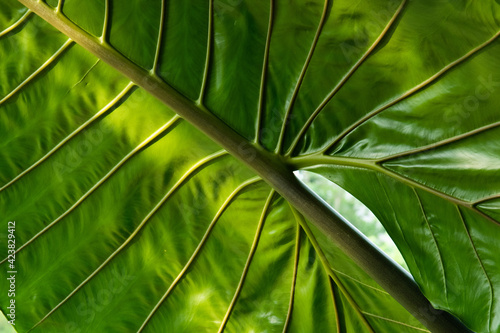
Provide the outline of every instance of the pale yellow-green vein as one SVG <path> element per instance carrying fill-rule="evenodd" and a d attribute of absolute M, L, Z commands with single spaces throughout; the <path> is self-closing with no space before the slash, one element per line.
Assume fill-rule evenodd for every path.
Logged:
<path fill-rule="evenodd" d="M 287 160 L 290 166 L 296 170 L 323 165 L 347 166 L 375 171 L 381 174 L 383 174 L 411 187 L 417 188 L 465 208 L 472 210 L 486 219 L 496 224 L 500 224 L 500 222 L 494 219 L 478 209 L 473 205 L 478 204 L 454 197 L 427 185 L 416 181 L 411 178 L 395 172 L 379 164 L 378 160 L 324 155 L 320 153 L 316 153 L 305 156 L 295 157 Z"/>
<path fill-rule="evenodd" d="M 448 303 L 448 294 L 446 274 L 443 262 L 442 254 L 433 231 L 431 227 L 420 197 L 416 189 L 412 188 L 413 191 L 418 202 L 422 215 L 427 227 L 429 230 L 438 256 L 443 279 L 443 283 L 444 293 L 447 301 Z"/>
<path fill-rule="evenodd" d="M 159 28 L 158 36 L 155 54 L 153 65 L 151 71 L 152 75 L 157 75 L 159 60 L 161 52 L 162 41 L 165 22 L 166 0 L 161 0 L 161 10 Z"/>
<path fill-rule="evenodd" d="M 363 314 L 368 316 L 376 318 L 390 322 L 400 325 L 408 327 L 419 331 L 431 333 L 431 332 L 425 329 L 413 326 L 396 320 L 380 316 L 364 311 L 362 311 Z"/>
<path fill-rule="evenodd" d="M 245 265 L 239 282 L 231 302 L 223 319 L 222 320 L 218 333 L 222 333 L 224 329 L 237 301 L 242 289 L 251 263 L 257 248 L 264 224 L 266 219 L 275 194 L 275 190 L 271 190 L 263 210 L 258 224 L 256 233 Z"/>
<path fill-rule="evenodd" d="M 290 206 L 297 220 L 305 232 L 320 260 L 325 271 L 327 276 L 331 277 L 350 305 L 361 321 L 370 333 L 375 333 L 375 332 L 363 314 L 357 303 L 331 268 L 328 260 L 325 255 L 311 230 L 301 214 L 294 208 Z"/>
<path fill-rule="evenodd" d="M 213 229 L 223 213 L 237 197 L 239 195 L 248 187 L 260 181 L 262 181 L 260 177 L 255 177 L 244 182 L 235 189 L 229 196 L 222 205 L 211 222 L 201 240 L 188 261 L 171 284 L 168 289 L 155 306 L 148 315 L 137 332 L 142 332 L 152 317 L 171 293 L 184 276 L 206 243 Z"/>
<path fill-rule="evenodd" d="M 147 215 L 129 236 L 106 260 L 83 281 L 68 295 L 31 328 L 32 329 L 38 326 L 74 295 L 97 274 L 115 257 L 135 238 L 150 219 L 163 205 L 174 192 L 184 184 L 186 180 L 205 166 L 217 159 L 228 154 L 224 151 L 219 151 L 199 161 L 184 174 L 173 186 L 168 192 Z"/>
<path fill-rule="evenodd" d="M 335 295 L 334 286 L 333 287 L 334 282 L 329 276 L 329 281 L 328 281 L 331 299 L 332 299 L 332 305 L 334 309 L 335 316 L 335 320 L 337 331 L 337 333 L 341 333 L 340 320 L 339 310 L 338 307 Z"/>
<path fill-rule="evenodd" d="M 266 39 L 262 69 L 260 84 L 258 108 L 256 124 L 256 131 L 254 143 L 259 144 L 260 134 L 261 136 L 261 130 L 263 119 L 263 114 L 265 106 L 264 104 L 265 98 L 266 79 L 267 75 L 269 58 L 269 54 L 271 38 L 272 29 L 273 25 L 274 9 L 274 0 L 270 0 L 270 2 L 268 28 Z"/>
<path fill-rule="evenodd" d="M 69 38 L 59 49 L 34 72 L 27 78 L 9 93 L 0 100 L 0 105 L 1 105 L 18 92 L 25 86 L 46 69 L 53 63 L 72 45 L 73 41 Z"/>
<path fill-rule="evenodd" d="M 82 196 L 68 209 L 62 214 L 49 224 L 16 250 L 16 254 L 46 232 L 74 210 L 88 197 L 108 179 L 123 165 L 133 156 L 158 137 L 167 131 L 175 124 L 182 119 L 176 114 L 171 120 L 166 123 L 130 152 L 116 165 L 102 178 L 95 184 Z M 1 265 L 7 258 L 6 258 L 0 262 Z"/>
<path fill-rule="evenodd" d="M 430 77 L 416 86 L 406 91 L 406 92 L 377 109 L 371 111 L 348 127 L 337 136 L 322 152 L 327 153 L 341 140 L 352 132 L 356 128 L 385 110 L 406 99 L 419 91 L 424 89 L 429 86 L 440 78 L 450 70 L 463 63 L 477 53 L 495 41 L 500 34 L 500 30 L 489 39 L 468 52 L 466 54 L 447 65 Z"/>
<path fill-rule="evenodd" d="M 14 30 L 21 25 L 30 17 L 33 12 L 32 11 L 28 9 L 17 21 L 7 28 L 0 32 L 0 38 L 1 38 L 9 33 Z"/>
<path fill-rule="evenodd" d="M 298 267 L 300 251 L 300 226 L 297 222 L 296 229 L 296 233 L 295 248 L 293 272 L 291 287 L 289 303 L 287 314 L 284 326 L 282 332 L 285 333 L 287 332 L 291 319 L 293 309 L 296 286 L 296 283 L 298 271 Z"/>
<path fill-rule="evenodd" d="M 490 277 L 489 276 L 479 255 L 476 247 L 466 223 L 465 219 L 462 212 L 459 207 L 455 205 L 469 241 L 475 256 L 477 260 L 488 283 L 490 292 L 489 310 L 488 317 L 488 327 L 491 332 L 491 329 L 493 313 L 492 314 L 493 308 L 494 296 L 493 285 Z"/>
<path fill-rule="evenodd" d="M 213 39 L 213 24 L 214 8 L 213 0 L 209 0 L 209 11 L 208 15 L 209 17 L 208 21 L 207 36 L 207 42 L 205 62 L 202 81 L 199 98 L 198 97 L 197 104 L 200 105 L 204 105 L 204 100 L 208 82 L 209 76 L 210 65 L 212 49 Z"/>
<path fill-rule="evenodd" d="M 287 127 L 290 116 L 296 99 L 303 80 L 310 63 L 315 50 L 327 17 L 329 2 L 330 4 L 330 0 L 325 0 L 321 17 L 314 37 L 308 54 L 305 62 L 303 66 L 285 113 L 276 149 L 276 154 L 281 154 L 283 148 L 284 138 L 286 134 Z"/>
<path fill-rule="evenodd" d="M 411 155 L 428 151 L 456 142 L 460 141 L 485 132 L 489 130 L 494 129 L 500 126 L 500 121 L 499 121 L 475 129 L 468 132 L 445 139 L 434 143 L 413 149 L 381 158 L 377 160 L 377 164 L 382 164 L 391 160 Z"/>
<path fill-rule="evenodd" d="M 328 103 L 342 87 L 350 78 L 354 73 L 363 63 L 369 56 L 377 46 L 387 33 L 393 24 L 401 13 L 406 3 L 406 0 L 403 0 L 401 4 L 383 30 L 377 38 L 359 60 L 352 66 L 348 72 L 333 89 L 325 99 L 321 103 L 318 107 L 311 115 L 305 123 L 294 140 L 286 154 L 288 156 L 292 155 L 293 151 L 312 123 Z"/>
<path fill-rule="evenodd" d="M 110 0 L 105 0 L 104 7 L 105 5 L 104 11 L 104 15 L 102 33 L 100 39 L 101 44 L 107 44 L 108 39 L 109 27 L 110 6 Z"/>
<path fill-rule="evenodd" d="M 0 192 L 4 190 L 11 185 L 38 166 L 47 159 L 51 156 L 70 140 L 89 126 L 96 120 L 109 110 L 118 104 L 121 99 L 131 90 L 134 85 L 133 83 L 129 83 L 119 94 L 104 107 L 89 119 L 70 134 L 61 141 L 53 148 L 29 167 L 23 171 L 10 181 L 4 185 L 0 188 Z"/>

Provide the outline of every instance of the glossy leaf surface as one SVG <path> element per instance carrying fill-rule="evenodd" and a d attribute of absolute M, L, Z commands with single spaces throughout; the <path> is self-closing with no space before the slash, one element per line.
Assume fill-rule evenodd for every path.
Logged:
<path fill-rule="evenodd" d="M 374 332 L 417 332 L 426 330 L 385 291 L 320 234 L 316 238 L 301 215 L 252 172 L 165 106 L 34 15 L 23 16 L 27 10 L 9 4 L 10 12 L 2 18 L 2 28 L 11 25 L 21 16 L 26 21 L 0 38 L 2 84 L 1 121 L 2 162 L 1 167 L 0 212 L 16 222 L 16 329 L 20 332 L 164 332 L 213 332 L 223 328 L 228 332 Z M 7 234 L 2 231 L 2 258 L 6 256 Z M 2 294 L 1 308 L 7 314 L 9 299 Z M 1 279 L 0 289 L 8 290 L 7 280 Z M 9 270 L 10 261 L 0 264 L 3 271 Z"/>
<path fill-rule="evenodd" d="M 419 286 L 434 305 L 456 315 L 476 332 L 496 332 L 500 327 L 496 297 L 499 289 L 497 261 L 499 228 L 498 142 L 500 70 L 498 59 L 499 44 L 500 6 L 497 1 L 468 2 L 464 1 L 361 1 L 354 4 L 350 1 L 220 1 L 193 4 L 186 1 L 131 1 L 127 3 L 88 1 L 86 11 L 77 11 L 78 1 L 60 1 L 60 11 L 87 32 L 103 40 L 102 48 L 112 47 L 141 68 L 152 71 L 196 104 L 200 113 L 211 112 L 249 141 L 276 153 L 274 160 L 294 168 L 307 168 L 326 176 L 348 190 L 362 201 L 376 214 L 398 246 Z M 24 169 L 10 162 L 6 172 L 11 178 Z"/>

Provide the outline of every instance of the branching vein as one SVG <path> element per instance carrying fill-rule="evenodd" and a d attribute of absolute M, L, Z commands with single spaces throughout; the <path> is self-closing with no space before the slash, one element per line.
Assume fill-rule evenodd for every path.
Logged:
<path fill-rule="evenodd" d="M 133 156 L 140 151 L 151 142 L 164 133 L 173 127 L 181 118 L 176 114 L 173 118 L 161 127 L 145 140 L 130 152 L 102 178 L 93 186 L 69 208 L 52 222 L 45 227 L 29 240 L 21 246 L 16 250 L 16 254 L 35 240 L 60 221 L 66 216 L 74 210 L 88 197 L 108 179 L 122 166 Z M 8 258 L 6 258 L 0 262 L 1 265 Z"/>
<path fill-rule="evenodd" d="M 102 32 L 100 39 L 101 44 L 107 44 L 108 40 L 109 26 L 110 4 L 110 0 L 105 0 L 105 5 L 104 16 Z"/>
<path fill-rule="evenodd" d="M 265 204 L 257 229 L 247 260 L 245 265 L 238 285 L 232 300 L 226 313 L 221 323 L 218 333 L 221 333 L 224 329 L 231 314 L 233 310 L 237 300 L 240 294 L 248 272 L 251 263 L 257 248 L 264 224 L 271 206 L 275 193 L 272 189 Z"/>
<path fill-rule="evenodd" d="M 58 3 L 56 8 L 56 12 L 58 13 L 62 13 L 63 6 L 64 2 L 64 0 L 58 0 Z"/>
<path fill-rule="evenodd" d="M 0 100 L 0 105 L 1 105 L 10 98 L 21 90 L 25 86 L 46 69 L 53 63 L 72 45 L 73 41 L 69 38 L 58 50 L 58 51 L 51 56 L 47 61 L 34 72 L 20 84 L 9 93 L 5 97 Z"/>
<path fill-rule="evenodd" d="M 335 269 L 333 268 L 331 268 L 334 272 L 343 276 L 365 287 L 372 289 L 376 291 L 384 294 L 389 295 L 389 293 L 384 290 L 380 289 L 365 283 L 343 272 Z"/>
<path fill-rule="evenodd" d="M 383 174 L 411 187 L 417 188 L 465 208 L 472 210 L 486 219 L 496 224 L 500 225 L 500 223 L 474 206 L 479 202 L 474 203 L 454 197 L 427 185 L 414 180 L 412 178 L 402 175 L 384 167 L 385 166 L 379 164 L 377 160 L 345 157 L 329 156 L 317 153 L 310 155 L 292 158 L 288 160 L 290 165 L 296 170 L 320 165 L 325 165 L 348 166 L 376 171 L 379 174 Z"/>
<path fill-rule="evenodd" d="M 334 309 L 336 326 L 337 328 L 337 333 L 341 333 L 340 320 L 339 311 L 337 301 L 335 296 L 334 283 L 334 282 L 329 275 L 328 278 L 328 280 L 329 288 L 332 300 L 332 305 Z"/>
<path fill-rule="evenodd" d="M 75 294 L 89 281 L 96 275 L 115 257 L 127 246 L 142 229 L 154 214 L 159 210 L 172 194 L 182 186 L 190 177 L 215 160 L 228 154 L 224 151 L 220 151 L 209 156 L 199 161 L 184 174 L 168 192 L 148 214 L 141 222 L 133 232 L 101 265 L 82 282 L 65 298 L 37 323 L 33 327 L 32 329 L 38 326 Z M 177 115 L 175 118 L 179 119 Z M 173 124 L 171 120 L 170 124 Z"/>
<path fill-rule="evenodd" d="M 166 0 L 162 0 L 161 3 L 161 9 L 160 22 L 156 49 L 155 56 L 153 66 L 151 70 L 152 75 L 157 75 L 158 67 L 159 63 L 159 59 L 161 52 L 161 48 L 162 44 L 163 34 L 165 23 Z"/>
<path fill-rule="evenodd" d="M 259 145 L 260 135 L 261 135 L 260 131 L 262 127 L 265 97 L 266 78 L 268 69 L 269 53 L 271 37 L 272 29 L 273 25 L 274 7 L 274 0 L 270 0 L 270 7 L 268 27 L 265 50 L 264 55 L 261 78 L 259 96 L 258 109 L 256 125 L 256 129 L 255 142 Z"/>
<path fill-rule="evenodd" d="M 444 291 L 447 302 L 448 302 L 448 294 L 447 283 L 446 274 L 444 266 L 441 252 L 436 239 L 433 231 L 431 227 L 421 200 L 419 195 L 415 188 L 412 188 L 415 195 L 419 204 L 421 211 L 423 217 L 429 230 L 439 258 L 440 268 L 442 272 L 443 282 Z"/>
<path fill-rule="evenodd" d="M 205 63 L 203 75 L 202 84 L 199 97 L 197 101 L 198 105 L 204 105 L 204 100 L 208 82 L 209 73 L 211 57 L 212 52 L 213 36 L 213 24 L 214 26 L 213 20 L 214 16 L 213 9 L 213 0 L 209 0 L 209 14 L 207 38 L 207 46 Z"/>
<path fill-rule="evenodd" d="M 478 253 L 476 247 L 468 229 L 465 219 L 462 212 L 458 206 L 456 206 L 459 215 L 463 226 L 464 226 L 465 231 L 472 248 L 474 254 L 478 261 L 483 273 L 485 276 L 489 286 L 490 294 L 489 310 L 488 317 L 488 325 L 490 332 L 491 330 L 492 318 L 492 314 L 494 298 L 494 292 L 492 283 L 490 278 Z"/>
<path fill-rule="evenodd" d="M 446 66 L 429 78 L 416 86 L 410 89 L 400 96 L 390 101 L 381 107 L 370 112 L 347 128 L 334 139 L 323 152 L 328 153 L 334 146 L 355 129 L 378 114 L 400 102 L 411 96 L 421 90 L 426 88 L 436 81 L 450 70 L 463 63 L 477 53 L 495 41 L 500 34 L 500 30 L 492 37 L 485 42 L 470 51 L 466 54 Z"/>
<path fill-rule="evenodd" d="M 46 154 L 41 158 L 10 181 L 0 188 L 0 192 L 4 190 L 10 186 L 42 163 L 56 152 L 66 143 L 89 126 L 100 117 L 109 110 L 114 107 L 127 95 L 129 91 L 133 88 L 134 84 L 131 82 L 112 100 L 108 104 L 69 135 L 60 142 Z"/>
<path fill-rule="evenodd" d="M 387 318 L 370 313 L 363 311 L 363 314 L 368 316 L 376 318 L 390 322 L 400 325 L 408 327 L 419 331 L 431 333 L 431 332 L 425 329 L 418 327 L 413 326 L 399 321 Z"/>
<path fill-rule="evenodd" d="M 17 28 L 18 27 L 22 25 L 31 15 L 33 13 L 32 11 L 28 9 L 20 19 L 13 24 L 7 28 L 0 32 L 0 38 L 1 38 Z"/>
<path fill-rule="evenodd" d="M 370 333 L 375 333 L 375 332 L 363 314 L 361 310 L 346 288 L 332 269 L 325 255 L 311 230 L 301 214 L 293 207 L 290 204 L 290 207 L 300 225 L 305 232 L 319 258 L 326 273 L 335 283 L 344 296 L 347 300 L 351 307 L 358 316 L 361 322 L 363 323 Z"/>
<path fill-rule="evenodd" d="M 294 265 L 292 281 L 291 288 L 288 310 L 282 333 L 286 333 L 287 332 L 290 322 L 292 314 L 296 287 L 296 282 L 298 270 L 299 257 L 300 253 L 300 243 L 301 227 L 297 222 L 296 231 L 295 250 L 294 261 Z"/>
<path fill-rule="evenodd" d="M 489 130 L 494 129 L 500 126 L 500 121 L 486 125 L 465 133 L 451 137 L 447 139 L 428 145 L 396 154 L 395 154 L 379 159 L 377 163 L 381 164 L 394 159 L 404 157 L 415 154 L 432 150 L 448 144 L 449 144 L 480 134 Z"/>
<path fill-rule="evenodd" d="M 363 55 L 333 89 L 330 93 L 322 102 L 318 107 L 311 115 L 303 126 L 299 133 L 296 137 L 286 155 L 288 156 L 292 155 L 294 150 L 312 123 L 328 103 L 336 94 L 370 55 L 384 37 L 398 17 L 402 11 L 406 3 L 406 0 L 403 0 L 401 4 L 398 8 L 396 12 L 387 24 L 381 33 L 378 37 L 369 48 Z"/>
<path fill-rule="evenodd" d="M 168 289 L 155 306 L 142 324 L 137 333 L 141 333 L 147 324 L 159 308 L 177 285 L 186 274 L 187 271 L 190 267 L 206 243 L 213 229 L 218 221 L 220 217 L 226 210 L 235 199 L 246 189 L 250 186 L 259 182 L 262 178 L 256 177 L 246 181 L 236 188 L 225 201 L 222 205 L 218 211 L 210 224 L 201 240 L 188 261 L 180 272 L 171 284 Z"/>
<path fill-rule="evenodd" d="M 286 112 L 284 116 L 283 122 L 276 149 L 276 154 L 281 154 L 283 148 L 284 138 L 286 134 L 287 127 L 294 104 L 304 77 L 313 55 L 326 20 L 327 17 L 330 0 L 325 0 L 322 15 L 319 22 L 317 30 L 310 48 L 309 52 L 298 79 L 290 101 L 287 108 Z"/>

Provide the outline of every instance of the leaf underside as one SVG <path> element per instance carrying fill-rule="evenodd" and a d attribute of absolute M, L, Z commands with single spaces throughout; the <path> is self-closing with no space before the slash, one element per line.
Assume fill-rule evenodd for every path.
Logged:
<path fill-rule="evenodd" d="M 135 332 L 213 332 L 224 328 L 229 332 L 414 332 L 427 330 L 260 178 L 176 114 L 101 61 L 13 1 L 1 0 L 0 27 L 0 198 L 0 210 L 7 220 L 16 220 L 17 305 L 16 330 L 39 332 Z M 191 99 L 202 112 L 211 112 L 252 143 L 275 153 L 275 158 L 293 168 L 317 172 L 348 190 L 375 213 L 399 248 L 416 282 L 435 307 L 449 311 L 476 332 L 495 332 L 500 329 L 499 304 L 495 301 L 500 277 L 497 261 L 500 213 L 500 127 L 500 78 L 499 45 L 500 9 L 498 2 L 437 1 L 332 1 L 215 1 L 211 2 L 165 1 L 65 1 L 46 4 L 112 49 Z M 2 258 L 6 258 L 6 226 L 1 231 Z M 8 299 L 3 294 L 0 308 L 5 312 Z M 7 291 L 5 279 L 0 284 Z"/>

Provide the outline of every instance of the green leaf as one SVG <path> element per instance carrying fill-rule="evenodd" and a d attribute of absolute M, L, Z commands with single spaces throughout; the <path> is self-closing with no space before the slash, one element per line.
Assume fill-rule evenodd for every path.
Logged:
<path fill-rule="evenodd" d="M 66 39 L 35 16 L 13 11 L 25 21 L 0 39 L 3 73 L 14 67 L 16 76 L 2 86 L 2 180 L 0 209 L 10 220 L 16 220 L 15 238 L 17 251 L 13 268 L 3 259 L 2 271 L 16 270 L 15 301 L 15 327 L 19 332 L 140 331 L 148 332 L 215 331 L 223 327 L 228 331 L 324 331 L 369 332 L 383 327 L 386 331 L 425 331 L 419 323 L 377 284 L 332 244 L 325 245 L 329 250 L 327 259 L 303 218 L 251 171 L 163 105 L 77 45 Z M 9 298 L 2 294 L 2 310 L 9 315 Z M 9 51 L 21 47 L 28 42 L 22 58 Z M 7 249 L 8 233 L 2 232 L 2 249 Z M 9 290 L 9 285 L 4 278 L 0 283 L 2 290 Z"/>
<path fill-rule="evenodd" d="M 7 147 L 2 150 L 3 208 L 9 219 L 30 220 L 18 236 L 22 244 L 37 236 L 17 257 L 31 270 L 25 296 L 38 292 L 26 317 L 27 329 L 49 314 L 40 325 L 55 325 L 79 315 L 78 304 L 85 304 L 112 279 L 112 267 L 91 273 L 123 244 L 137 248 L 108 262 L 132 269 L 140 276 L 108 306 L 99 308 L 99 318 L 90 320 L 97 331 L 118 327 L 135 330 L 145 320 L 151 330 L 213 330 L 221 326 L 231 331 L 250 330 L 265 317 L 270 326 L 307 331 L 339 330 L 412 331 L 421 329 L 367 273 L 433 331 L 452 331 L 453 320 L 427 306 L 410 280 L 323 203 L 306 191 L 290 172 L 303 167 L 322 174 L 351 192 L 377 215 L 401 251 L 419 287 L 435 307 L 451 312 L 475 331 L 496 332 L 500 326 L 495 298 L 499 273 L 496 263 L 498 231 L 498 119 L 500 68 L 497 60 L 500 13 L 499 2 L 395 1 L 312 1 L 306 2 L 219 0 L 193 5 L 188 2 L 90 1 L 79 11 L 79 2 L 66 0 L 48 5 L 38 1 L 20 0 L 43 18 L 169 106 L 171 111 L 132 86 L 117 73 L 48 27 L 10 1 L 2 22 L 13 27 L 2 35 L 2 65 L 3 113 L 0 123 Z M 166 303 L 154 302 L 189 258 L 216 212 L 235 189 L 256 173 L 285 199 L 279 198 L 263 183 L 244 198 L 237 212 L 223 211 L 232 227 L 214 229 L 193 265 L 172 292 L 172 310 L 160 311 Z M 291 298 L 274 279 L 285 276 L 289 286 L 302 282 L 307 292 L 298 292 L 291 313 L 284 300 Z M 91 148 L 82 125 L 91 128 L 102 123 L 100 143 Z M 279 226 L 281 240 L 271 236 L 269 243 L 249 231 L 264 235 L 268 224 Z M 202 212 L 193 217 L 184 204 L 193 198 L 202 198 Z M 64 176 L 59 185 L 50 181 L 48 162 Z M 184 173 L 212 156 L 215 160 L 194 175 Z M 267 305 L 260 300 L 269 295 L 279 305 L 259 314 Z M 146 228 L 136 233 L 143 241 L 125 241 L 142 222 Z M 267 262 L 268 253 L 281 253 L 280 265 Z M 209 136 L 209 140 L 171 112 L 175 112 Z M 211 139 L 246 164 L 220 152 Z M 187 178 L 179 190 L 169 195 L 182 175 Z M 172 255 L 165 258 L 154 259 L 162 247 Z M 210 305 L 203 299 L 205 282 L 209 285 Z M 310 264 L 301 266 L 302 252 L 309 253 Z M 280 300 L 261 286 L 271 283 L 267 289 L 285 296 Z M 165 128 L 158 138 L 150 137 L 163 123 Z M 230 285 L 238 291 L 231 296 L 222 290 Z M 168 221 L 150 228 L 149 211 L 152 220 Z M 22 48 L 23 60 L 8 51 Z M 185 231 L 172 221 L 185 221 Z M 103 111 L 94 121 L 86 123 L 99 110 Z M 315 278 L 307 284 L 302 273 Z M 323 298 L 328 288 L 333 296 L 327 300 Z M 261 278 L 271 270 L 274 278 Z M 44 112 L 32 114 L 35 105 Z M 55 260 L 53 252 L 65 252 Z M 55 307 L 70 294 L 69 301 Z"/>

